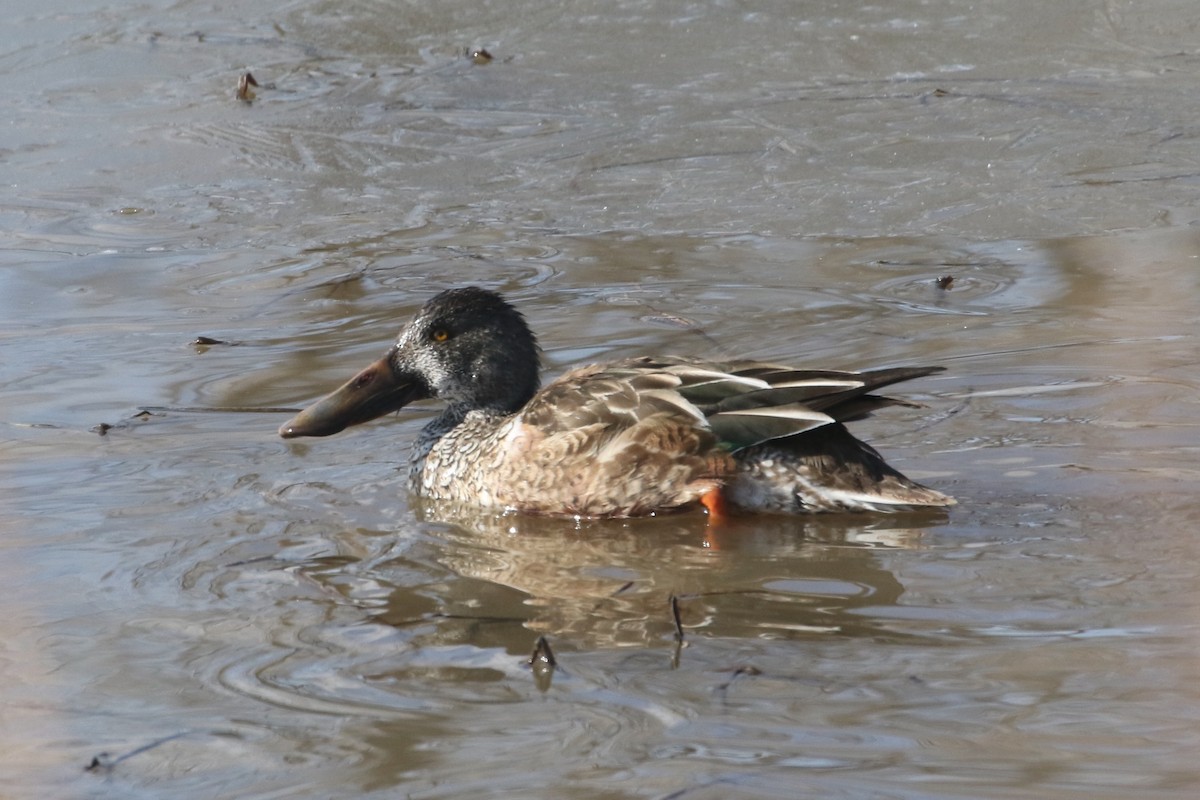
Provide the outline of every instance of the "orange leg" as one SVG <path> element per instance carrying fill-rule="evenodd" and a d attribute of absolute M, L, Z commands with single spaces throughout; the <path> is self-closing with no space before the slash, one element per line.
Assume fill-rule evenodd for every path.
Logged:
<path fill-rule="evenodd" d="M 713 550 L 721 550 L 721 533 L 725 523 L 731 518 L 731 506 L 724 494 L 722 487 L 718 486 L 710 490 L 700 497 L 700 501 L 708 513 L 708 517 L 704 541 L 704 547 Z"/>
<path fill-rule="evenodd" d="M 700 497 L 700 502 L 708 511 L 710 526 L 730 517 L 730 509 L 721 486 L 716 486 Z"/>

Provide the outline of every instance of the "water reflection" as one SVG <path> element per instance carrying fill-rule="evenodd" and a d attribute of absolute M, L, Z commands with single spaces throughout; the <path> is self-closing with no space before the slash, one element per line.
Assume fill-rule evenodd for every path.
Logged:
<path fill-rule="evenodd" d="M 920 548 L 930 528 L 945 524 L 946 514 L 927 513 L 893 517 L 838 517 L 793 520 L 763 516 L 736 518 L 712 527 L 699 512 L 631 521 L 576 521 L 490 514 L 425 501 L 415 508 L 415 535 L 422 543 L 404 546 L 401 554 L 383 544 L 397 534 L 391 530 L 354 532 L 355 540 L 378 538 L 378 552 L 350 565 L 339 559 L 309 560 L 302 573 L 364 608 L 372 620 L 405 629 L 422 629 L 417 638 L 425 645 L 467 640 L 481 647 L 500 645 L 515 653 L 528 652 L 535 637 L 520 630 L 551 635 L 556 646 L 578 648 L 660 645 L 671 640 L 674 629 L 667 598 L 679 597 L 683 625 L 689 636 L 754 637 L 886 636 L 869 611 L 894 605 L 904 590 L 894 574 L 880 564 L 876 554 L 885 549 Z M 430 561 L 437 564 L 436 580 L 430 575 Z"/>
<path fill-rule="evenodd" d="M 431 3 L 40 3 L 23 0 L 5 18 L 0 76 L 8 123 L 0 153 L 9 192 L 0 203 L 0 527 L 3 531 L 3 793 L 26 797 L 731 797 L 1191 797 L 1198 780 L 1198 537 L 1197 227 L 1194 2 L 1013 4 L 910 0 L 883 3 L 532 4 Z M 276 441 L 277 417 L 212 409 L 297 405 L 344 378 L 346 361 L 376 354 L 411 310 L 438 289 L 470 282 L 502 288 L 538 322 L 550 368 L 644 352 L 745 355 L 842 368 L 942 362 L 950 371 L 917 387 L 930 407 L 915 419 L 866 421 L 864 436 L 962 501 L 947 518 L 752 520 L 713 532 L 696 516 L 582 527 L 410 509 L 398 472 L 418 423 L 410 417 L 308 451 Z M 548 691 L 537 688 L 524 662 L 538 633 L 550 634 L 561 664 Z M 680 595 L 687 642 L 674 669 L 669 594 Z M 244 68 L 265 84 L 251 107 L 230 96 Z M 97 753 L 128 754 L 158 742 L 102 775 L 82 770 Z M 497 56 L 483 68 L 462 55 L 478 44 Z M 198 334 L 239 346 L 193 348 Z M 167 410 L 131 422 L 142 405 Z"/>

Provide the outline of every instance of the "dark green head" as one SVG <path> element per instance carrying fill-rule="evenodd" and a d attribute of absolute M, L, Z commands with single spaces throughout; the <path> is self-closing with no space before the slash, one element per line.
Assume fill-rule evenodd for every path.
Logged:
<path fill-rule="evenodd" d="M 474 286 L 443 291 L 429 300 L 399 334 L 396 344 L 378 361 L 366 368 L 335 392 L 297 415 L 279 430 L 283 438 L 330 435 L 350 426 L 371 420 L 420 399 L 435 398 L 445 401 L 453 415 L 463 415 L 475 409 L 504 414 L 516 412 L 527 403 L 540 386 L 537 340 L 520 313 L 495 292 Z"/>

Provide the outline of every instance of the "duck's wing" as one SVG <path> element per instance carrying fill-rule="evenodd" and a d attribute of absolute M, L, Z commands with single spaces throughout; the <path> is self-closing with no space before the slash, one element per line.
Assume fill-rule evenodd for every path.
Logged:
<path fill-rule="evenodd" d="M 509 504 L 523 510 L 614 517 L 634 516 L 688 505 L 724 483 L 735 473 L 737 463 L 710 426 L 702 410 L 678 392 L 680 378 L 659 370 L 632 370 L 609 364 L 578 369 L 545 386 L 515 417 L 510 437 L 512 485 L 522 487 Z"/>
<path fill-rule="evenodd" d="M 547 386 L 522 413 L 527 422 L 545 430 L 569 430 L 597 424 L 622 429 L 654 415 L 679 416 L 710 428 L 727 449 L 734 451 L 765 442 L 787 438 L 835 423 L 858 419 L 889 405 L 914 405 L 906 401 L 873 394 L 876 389 L 942 371 L 943 367 L 903 367 L 856 372 L 798 369 L 788 366 L 752 361 L 713 362 L 676 356 L 638 358 L 576 369 Z"/>
<path fill-rule="evenodd" d="M 766 385 L 746 391 L 725 391 L 718 397 L 710 387 L 699 387 L 713 396 L 701 405 L 717 435 L 735 446 L 740 471 L 728 494 L 735 503 L 748 510 L 793 513 L 820 511 L 892 510 L 953 505 L 954 499 L 913 481 L 886 463 L 878 451 L 851 435 L 842 422 L 859 418 L 887 405 L 916 405 L 872 393 L 885 386 L 942 371 L 941 367 L 892 368 L 860 372 L 811 371 L 751 362 L 737 362 L 724 365 L 728 372 L 744 380 L 757 380 Z"/>
<path fill-rule="evenodd" d="M 741 377 L 752 377 L 763 382 L 765 386 L 747 391 L 727 394 L 703 406 L 714 428 L 725 439 L 742 448 L 802 433 L 836 422 L 840 423 L 862 418 L 881 408 L 892 405 L 915 406 L 909 401 L 873 394 L 875 390 L 900 382 L 942 371 L 943 367 L 906 367 L 853 372 L 802 370 L 775 365 L 742 362 L 730 365 L 730 372 Z M 798 424 L 808 420 L 808 426 Z"/>
<path fill-rule="evenodd" d="M 861 417 L 873 410 L 888 405 L 914 405 L 905 401 L 869 394 L 876 390 L 890 385 L 944 371 L 944 367 L 936 366 L 888 368 L 855 372 L 820 370 L 800 370 L 789 367 L 751 362 L 735 362 L 729 366 L 730 372 L 741 377 L 757 379 L 766 384 L 759 389 L 718 399 L 715 410 L 719 412 L 801 403 L 813 409 L 826 411 L 837 421 L 846 421 Z"/>
<path fill-rule="evenodd" d="M 678 419 L 689 425 L 706 426 L 705 414 L 696 404 L 681 394 L 679 389 L 683 382 L 680 377 L 662 369 L 631 367 L 631 361 L 580 367 L 565 374 L 542 389 L 519 414 L 523 423 L 550 433 L 602 425 L 614 432 L 637 425 L 652 417 L 664 416 Z"/>
<path fill-rule="evenodd" d="M 791 511 L 880 508 L 892 505 L 944 505 L 953 501 L 912 482 L 888 466 L 872 448 L 852 437 L 841 423 L 900 401 L 870 393 L 878 388 L 939 371 L 937 367 L 886 369 L 859 373 L 799 369 L 752 361 L 714 362 L 676 357 L 634 359 L 578 369 L 547 385 L 518 416 L 522 430 L 546 461 L 558 464 L 559 474 L 587 487 L 575 496 L 587 497 L 589 514 L 620 516 L 652 505 L 665 508 L 688 503 L 737 474 L 737 502 L 750 510 Z M 827 505 L 816 504 L 798 482 L 811 482 L 822 495 L 834 493 Z M 607 496 L 605 510 L 589 498 Z M 758 498 L 764 491 L 772 495 L 766 501 Z"/>
<path fill-rule="evenodd" d="M 907 367 L 855 372 L 799 369 L 783 365 L 751 361 L 714 362 L 680 357 L 644 357 L 586 369 L 588 381 L 599 380 L 613 399 L 623 392 L 638 393 L 649 387 L 655 398 L 677 403 L 670 395 L 681 398 L 685 407 L 699 412 L 722 443 L 733 451 L 770 441 L 788 438 L 839 422 L 855 420 L 887 405 L 914 405 L 905 401 L 872 394 L 876 390 L 892 384 L 942 371 L 943 367 Z"/>

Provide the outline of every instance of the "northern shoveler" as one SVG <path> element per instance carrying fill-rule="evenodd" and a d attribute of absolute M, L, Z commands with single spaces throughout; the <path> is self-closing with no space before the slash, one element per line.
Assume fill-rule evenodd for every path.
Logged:
<path fill-rule="evenodd" d="M 409 470 L 409 489 L 429 498 L 526 513 L 588 517 L 634 517 L 703 504 L 715 513 L 726 502 L 743 511 L 778 513 L 893 510 L 954 505 L 953 498 L 906 478 L 842 425 L 884 406 L 909 404 L 871 393 L 887 385 L 941 371 L 941 367 L 894 368 L 855 372 L 808 370 L 750 361 L 715 362 L 676 356 L 635 358 L 574 369 L 540 390 L 538 342 L 521 314 L 498 294 L 475 286 L 444 291 L 429 300 L 405 327 L 385 356 L 280 427 L 283 438 L 331 435 L 423 399 L 438 398 L 446 407 L 416 438 Z"/>

